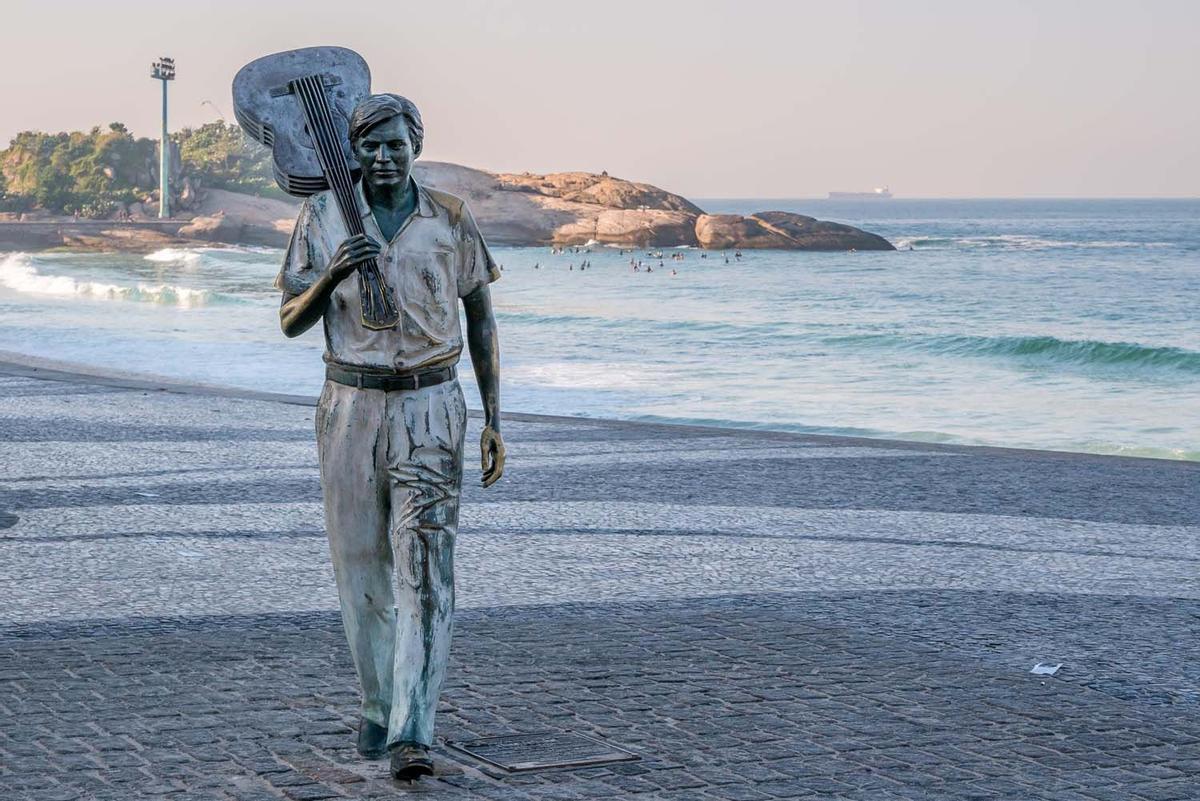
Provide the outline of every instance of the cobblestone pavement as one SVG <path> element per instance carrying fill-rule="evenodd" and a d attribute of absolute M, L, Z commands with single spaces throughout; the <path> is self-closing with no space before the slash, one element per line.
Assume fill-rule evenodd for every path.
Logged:
<path fill-rule="evenodd" d="M 505 774 L 441 745 L 438 778 L 411 787 L 389 781 L 383 763 L 359 761 L 352 748 L 356 698 L 322 532 L 310 406 L 247 395 L 159 392 L 133 382 L 37 375 L 14 366 L 0 375 L 0 799 L 309 799 L 414 795 L 442 798 L 839 799 L 1200 799 L 1200 464 L 518 416 L 505 422 L 511 467 L 496 488 L 467 490 L 457 556 L 460 610 L 438 735 L 449 740 L 514 732 L 567 731 L 598 737 L 639 754 L 639 761 L 586 769 Z M 1035 662 L 1064 663 L 1055 677 L 1029 674 Z"/>

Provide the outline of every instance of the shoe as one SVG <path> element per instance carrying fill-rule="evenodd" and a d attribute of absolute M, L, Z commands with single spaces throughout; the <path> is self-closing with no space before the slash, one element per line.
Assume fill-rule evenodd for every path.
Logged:
<path fill-rule="evenodd" d="M 390 773 L 393 778 L 399 780 L 414 781 L 426 776 L 433 774 L 433 763 L 428 747 L 418 743 L 406 742 L 394 745 L 390 750 Z"/>
<path fill-rule="evenodd" d="M 387 754 L 386 744 L 388 729 L 362 717 L 359 724 L 356 747 L 359 754 L 368 759 L 380 759 Z"/>

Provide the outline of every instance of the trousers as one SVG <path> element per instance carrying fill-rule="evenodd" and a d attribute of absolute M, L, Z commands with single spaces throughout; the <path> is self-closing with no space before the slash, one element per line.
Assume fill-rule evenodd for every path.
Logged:
<path fill-rule="evenodd" d="M 326 527 L 345 631 L 361 689 L 363 717 L 388 729 L 388 746 L 404 741 L 432 745 L 435 712 L 446 671 L 453 621 L 454 597 L 453 554 L 458 520 L 466 410 L 462 392 L 457 380 L 415 390 L 388 391 L 356 388 L 326 381 L 316 412 L 316 425 Z"/>

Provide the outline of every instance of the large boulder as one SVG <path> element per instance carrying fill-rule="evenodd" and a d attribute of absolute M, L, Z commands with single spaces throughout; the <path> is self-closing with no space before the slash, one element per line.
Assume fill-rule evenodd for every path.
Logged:
<path fill-rule="evenodd" d="M 684 198 L 650 186 L 590 173 L 522 174 L 497 174 L 441 162 L 417 162 L 414 173 L 423 184 L 459 196 L 468 203 L 485 237 L 494 244 L 529 245 L 578 245 L 592 241 L 633 246 L 665 247 L 695 243 L 694 221 L 700 210 Z"/>
<path fill-rule="evenodd" d="M 196 205 L 197 215 L 179 230 L 179 236 L 189 239 L 230 244 L 241 244 L 283 247 L 287 245 L 299 211 L 299 200 L 259 197 L 215 189 L 203 190 Z"/>
<path fill-rule="evenodd" d="M 179 235 L 185 238 L 212 242 L 231 243 L 237 244 L 245 241 L 244 237 L 247 226 L 243 221 L 235 217 L 230 217 L 221 212 L 210 216 L 197 216 L 179 229 Z"/>
<path fill-rule="evenodd" d="M 729 214 L 700 215 L 696 221 L 695 228 L 696 237 L 700 246 L 707 249 L 744 248 L 787 248 L 792 244 L 789 238 L 762 225 L 751 217 Z"/>
<path fill-rule="evenodd" d="M 414 168 L 414 176 L 421 184 L 450 193 L 466 201 L 486 239 L 493 244 L 524 245 L 540 245 L 555 242 L 554 233 L 558 228 L 575 222 L 579 216 L 573 210 L 556 208 L 552 204 L 525 193 L 501 191 L 496 174 L 449 163 L 418 161 Z"/>
<path fill-rule="evenodd" d="M 603 244 L 643 247 L 672 247 L 682 245 L 695 245 L 695 215 L 680 211 L 603 209 L 597 212 L 581 215 L 575 222 L 561 226 L 554 232 L 554 243 L 568 245 L 592 241 Z"/>
<path fill-rule="evenodd" d="M 500 174 L 496 176 L 499 188 L 508 191 L 516 191 L 621 210 L 657 210 L 681 212 L 692 216 L 703 214 L 703 210 L 684 198 L 649 184 L 632 182 L 612 177 L 605 173 L 599 175 L 583 172 L 570 172 L 539 175 L 529 173 L 513 174 Z"/>
<path fill-rule="evenodd" d="M 696 238 L 701 247 L 713 249 L 741 248 L 750 249 L 768 248 L 817 251 L 877 250 L 888 251 L 896 249 L 887 240 L 879 236 L 848 225 L 818 220 L 808 216 L 779 211 L 768 211 L 747 216 L 737 215 L 701 215 L 696 222 Z"/>
<path fill-rule="evenodd" d="M 894 251 L 895 247 L 883 237 L 846 224 L 818 220 L 808 216 L 778 211 L 769 211 L 754 213 L 753 218 L 761 224 L 790 237 L 801 250 L 861 250 Z"/>

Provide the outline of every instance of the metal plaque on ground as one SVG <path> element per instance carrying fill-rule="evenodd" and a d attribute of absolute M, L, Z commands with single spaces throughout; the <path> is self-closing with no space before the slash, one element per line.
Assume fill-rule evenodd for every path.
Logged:
<path fill-rule="evenodd" d="M 489 737 L 460 742 L 446 741 L 447 746 L 494 766 L 514 772 L 556 768 L 580 767 L 639 759 L 637 755 L 593 738 L 578 734 L 557 732 L 540 732 Z"/>

